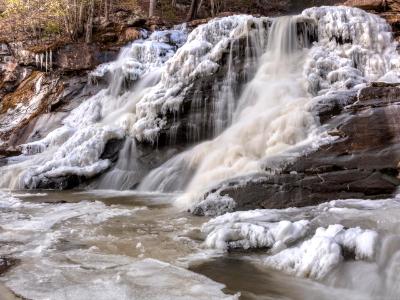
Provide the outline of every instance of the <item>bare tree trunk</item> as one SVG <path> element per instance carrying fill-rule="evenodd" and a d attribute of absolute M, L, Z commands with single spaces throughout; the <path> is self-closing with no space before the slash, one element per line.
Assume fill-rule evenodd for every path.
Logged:
<path fill-rule="evenodd" d="M 77 35 L 79 35 L 83 34 L 84 30 L 84 20 L 83 22 L 84 16 L 84 3 L 85 2 L 81 1 L 79 9 L 78 23 L 78 27 L 76 28 L 77 32 Z"/>
<path fill-rule="evenodd" d="M 156 0 L 150 0 L 149 7 L 149 17 L 155 16 L 154 15 L 154 13 L 156 4 Z"/>
<path fill-rule="evenodd" d="M 94 9 L 94 0 L 90 0 L 89 9 L 88 18 L 86 26 L 86 32 L 85 41 L 86 43 L 90 43 L 92 40 L 93 27 Z"/>
<path fill-rule="evenodd" d="M 196 18 L 197 13 L 199 4 L 199 0 L 192 0 L 190 8 L 186 18 L 186 21 L 190 21 Z"/>
<path fill-rule="evenodd" d="M 171 3 L 171 5 L 174 9 L 176 6 L 176 0 L 172 0 Z"/>
<path fill-rule="evenodd" d="M 108 21 L 109 17 L 109 9 L 108 0 L 105 0 L 104 13 L 105 20 Z"/>
<path fill-rule="evenodd" d="M 211 14 L 213 18 L 215 15 L 215 0 L 210 0 Z"/>
<path fill-rule="evenodd" d="M 71 40 L 74 40 L 74 38 L 70 25 L 70 23 L 67 16 L 64 16 L 64 23 L 65 29 L 69 36 Z"/>

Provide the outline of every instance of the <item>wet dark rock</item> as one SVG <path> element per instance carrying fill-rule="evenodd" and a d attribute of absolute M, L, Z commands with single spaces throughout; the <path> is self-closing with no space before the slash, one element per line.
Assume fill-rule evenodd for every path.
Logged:
<path fill-rule="evenodd" d="M 62 190 L 71 189 L 78 186 L 87 180 L 84 176 L 80 176 L 73 174 L 71 175 L 53 178 L 49 178 L 45 177 L 41 178 L 35 185 L 36 186 L 27 186 L 24 188 L 47 189 L 51 189 Z"/>
<path fill-rule="evenodd" d="M 114 162 L 118 159 L 118 154 L 119 152 L 122 148 L 125 140 L 123 139 L 112 139 L 108 141 L 102 154 L 100 158 L 103 159 L 108 159 Z"/>
<path fill-rule="evenodd" d="M 4 148 L 0 147 L 0 159 L 1 157 L 5 157 L 16 156 L 22 154 L 20 150 L 20 149 L 10 147 Z M 1 162 L 0 164 L 1 166 Z"/>
<path fill-rule="evenodd" d="M 291 174 L 282 174 L 253 178 L 242 183 L 235 184 L 219 189 L 220 195 L 227 195 L 235 200 L 237 204 L 236 210 L 242 210 L 258 208 L 274 208 L 278 209 L 290 207 L 299 207 L 313 205 L 336 199 L 348 199 L 352 198 L 363 199 L 380 199 L 390 197 L 400 183 L 397 178 L 379 171 L 353 169 L 351 170 L 346 170 L 318 173 L 310 175 L 305 173 Z"/>

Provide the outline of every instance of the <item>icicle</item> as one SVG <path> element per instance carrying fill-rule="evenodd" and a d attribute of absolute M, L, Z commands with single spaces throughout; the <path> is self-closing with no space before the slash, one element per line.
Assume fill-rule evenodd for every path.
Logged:
<path fill-rule="evenodd" d="M 52 55 L 53 57 L 52 51 L 50 48 L 50 68 L 52 71 L 53 67 L 52 69 L 53 63 L 53 59 Z"/>
<path fill-rule="evenodd" d="M 39 65 L 39 55 L 37 54 L 35 54 L 35 57 L 36 67 L 40 66 Z"/>
<path fill-rule="evenodd" d="M 45 70 L 47 74 L 48 68 L 48 52 L 46 49 L 45 56 Z"/>

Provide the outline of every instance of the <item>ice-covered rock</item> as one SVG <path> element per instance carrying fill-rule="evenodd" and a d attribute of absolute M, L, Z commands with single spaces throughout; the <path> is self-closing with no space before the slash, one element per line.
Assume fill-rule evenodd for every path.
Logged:
<path fill-rule="evenodd" d="M 253 211 L 251 212 L 238 212 L 224 215 L 211 220 L 202 226 L 202 232 L 206 234 L 205 245 L 210 248 L 214 248 L 224 250 L 235 248 L 249 249 L 250 248 L 270 248 L 277 249 L 284 248 L 294 242 L 304 237 L 308 233 L 309 227 L 309 221 L 303 220 L 293 222 L 284 220 L 278 222 L 264 221 L 269 216 L 259 211 Z M 269 217 L 275 218 L 273 212 Z M 264 219 L 258 219 L 261 215 Z"/>
<path fill-rule="evenodd" d="M 113 139 L 123 139 L 124 135 L 122 130 L 109 127 L 92 126 L 76 132 L 53 153 L 52 159 L 48 160 L 45 164 L 31 167 L 23 174 L 23 186 L 33 188 L 43 187 L 41 188 L 52 187 L 52 179 L 60 178 L 64 178 L 71 175 L 88 179 L 104 171 L 111 166 L 111 161 L 108 159 L 102 159 L 101 157 L 105 149 L 107 142 Z M 63 134 L 57 137 L 64 138 Z M 46 143 L 49 139 L 45 139 Z"/>
<path fill-rule="evenodd" d="M 231 197 L 227 196 L 222 196 L 218 194 L 214 193 L 210 193 L 205 199 L 197 204 L 193 209 L 193 214 L 200 216 L 216 216 L 231 212 L 235 209 L 236 203 Z"/>
<path fill-rule="evenodd" d="M 268 266 L 285 272 L 290 274 L 317 279 L 321 279 L 326 275 L 343 260 L 343 251 L 347 251 L 355 254 L 355 259 L 373 259 L 375 254 L 374 250 L 378 236 L 376 232 L 371 230 L 364 230 L 358 227 L 346 229 L 341 225 L 331 225 L 327 228 L 318 228 L 312 238 L 303 242 L 298 246 L 286 249 L 272 256 L 267 257 L 264 262 Z"/>
<path fill-rule="evenodd" d="M 265 248 L 264 253 L 256 260 L 262 262 L 265 266 L 283 271 L 289 274 L 321 280 L 345 259 L 365 260 L 370 262 L 375 260 L 378 238 L 377 230 L 363 229 L 356 226 L 347 228 L 340 224 L 330 225 L 325 225 L 334 215 L 336 221 L 341 221 L 340 217 L 350 219 L 366 209 L 383 209 L 387 206 L 396 207 L 396 201 L 390 200 L 372 201 L 348 200 L 338 200 L 316 206 L 301 208 L 293 208 L 278 210 L 257 210 L 229 213 L 212 219 L 202 226 L 201 231 L 204 236 L 204 245 L 208 248 L 221 250 L 240 249 Z M 370 216 L 365 212 L 361 218 Z M 320 226 L 316 229 L 316 223 Z"/>

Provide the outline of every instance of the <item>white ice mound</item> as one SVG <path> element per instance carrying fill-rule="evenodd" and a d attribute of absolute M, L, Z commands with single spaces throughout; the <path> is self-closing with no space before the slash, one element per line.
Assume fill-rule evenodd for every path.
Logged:
<path fill-rule="evenodd" d="M 309 229 L 309 221 L 303 220 L 294 222 L 288 221 L 273 222 L 256 219 L 260 216 L 265 217 L 258 211 L 252 212 L 237 212 L 221 216 L 211 220 L 202 226 L 202 232 L 207 235 L 205 241 L 205 245 L 210 248 L 214 248 L 222 250 L 227 250 L 233 248 L 241 248 L 245 249 L 254 248 L 281 248 L 302 238 L 306 235 Z"/>
<path fill-rule="evenodd" d="M 343 251 L 347 251 L 355 254 L 355 259 L 373 259 L 374 255 L 374 250 L 378 236 L 376 232 L 371 230 L 364 230 L 358 227 L 356 228 L 345 229 L 342 225 L 331 225 L 327 228 L 318 228 L 312 238 L 307 240 L 297 247 L 286 249 L 272 256 L 267 257 L 264 262 L 268 266 L 296 276 L 308 277 L 316 279 L 321 279 L 326 275 L 343 260 Z"/>
<path fill-rule="evenodd" d="M 94 125 L 75 132 L 52 156 L 44 165 L 35 166 L 27 171 L 23 178 L 25 186 L 36 187 L 39 181 L 48 178 L 53 178 L 71 175 L 84 176 L 88 178 L 92 177 L 108 168 L 111 163 L 108 159 L 100 159 L 103 152 L 108 141 L 112 139 L 120 139 L 124 138 L 124 134 L 122 130 L 113 128 L 106 126 L 96 126 Z"/>

